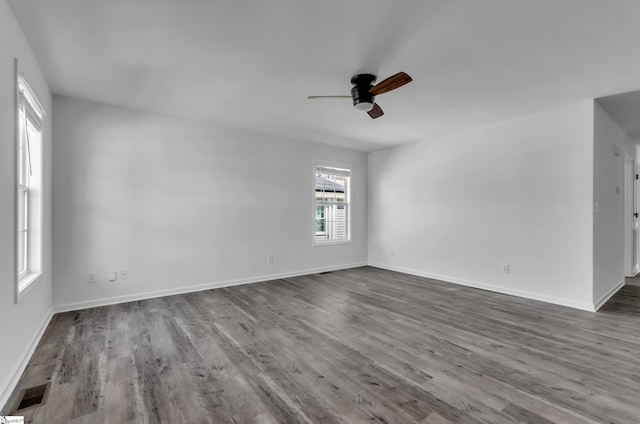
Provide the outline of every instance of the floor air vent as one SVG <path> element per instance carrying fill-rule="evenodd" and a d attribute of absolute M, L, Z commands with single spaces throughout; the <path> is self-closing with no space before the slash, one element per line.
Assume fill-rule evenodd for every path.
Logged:
<path fill-rule="evenodd" d="M 49 391 L 51 383 L 43 385 L 34 387 L 26 389 L 20 392 L 20 395 L 12 412 L 18 412 L 26 409 L 35 407 L 40 406 L 46 403 L 47 398 Z"/>

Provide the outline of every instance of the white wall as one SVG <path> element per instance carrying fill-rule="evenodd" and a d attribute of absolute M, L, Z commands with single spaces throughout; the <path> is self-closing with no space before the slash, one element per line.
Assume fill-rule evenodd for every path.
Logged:
<path fill-rule="evenodd" d="M 20 28 L 5 0 L 0 0 L 0 200 L 0 283 L 0 310 L 2 314 L 0 321 L 0 339 L 4 345 L 0 352 L 0 408 L 1 410 L 19 377 L 42 330 L 50 318 L 52 299 L 51 258 L 51 192 L 50 188 L 51 162 L 51 121 L 50 114 L 44 121 L 44 244 L 43 275 L 37 285 L 28 291 L 18 304 L 14 304 L 14 273 L 15 207 L 14 196 L 15 192 L 14 127 L 15 114 L 14 91 L 15 87 L 14 66 L 14 57 L 20 60 L 20 68 L 24 72 L 37 96 L 47 111 L 51 112 L 51 96 L 45 80 Z"/>
<path fill-rule="evenodd" d="M 593 273 L 594 277 L 593 292 L 594 303 L 598 304 L 607 299 L 610 294 L 624 284 L 624 223 L 623 219 L 624 207 L 624 152 L 629 153 L 630 142 L 629 137 L 596 101 L 594 109 L 594 200 L 598 207 L 594 209 L 594 252 Z"/>
<path fill-rule="evenodd" d="M 239 282 L 270 279 L 280 276 L 366 264 L 367 258 L 367 154 L 302 141 L 284 140 L 231 128 L 207 125 L 56 96 L 54 100 L 54 303 L 59 310 Z M 353 164 L 353 244 L 313 247 L 313 159 L 344 162 Z M 129 279 L 106 283 L 105 271 L 128 269 Z M 98 284 L 86 284 L 89 271 L 98 272 Z M 273 254 L 275 262 L 267 264 L 267 256 Z"/>
<path fill-rule="evenodd" d="M 489 127 L 369 154 L 369 261 L 373 265 L 588 310 L 592 310 L 593 234 L 593 100 L 513 120 Z M 510 264 L 510 274 L 501 273 L 501 264 Z"/>

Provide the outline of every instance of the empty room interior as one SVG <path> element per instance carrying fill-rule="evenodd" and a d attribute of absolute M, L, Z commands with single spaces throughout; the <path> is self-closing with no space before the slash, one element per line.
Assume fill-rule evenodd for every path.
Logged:
<path fill-rule="evenodd" d="M 640 261 L 640 183 L 640 3 L 633 1 L 408 1 L 370 0 L 303 2 L 291 0 L 232 2 L 212 1 L 0 0 L 0 415 L 34 423 L 489 423 L 640 423 Z"/>

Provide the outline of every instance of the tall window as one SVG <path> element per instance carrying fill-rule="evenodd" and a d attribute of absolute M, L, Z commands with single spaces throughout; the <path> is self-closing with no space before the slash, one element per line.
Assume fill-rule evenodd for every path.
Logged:
<path fill-rule="evenodd" d="M 17 97 L 16 172 L 16 245 L 17 274 L 16 278 L 17 296 L 21 293 L 42 274 L 42 202 L 43 172 L 42 123 L 44 111 L 24 77 L 20 75 L 17 82 Z"/>
<path fill-rule="evenodd" d="M 328 244 L 334 242 L 343 242 L 350 241 L 350 193 L 351 171 L 349 166 L 315 162 L 315 182 L 314 204 L 315 212 L 315 244 Z"/>

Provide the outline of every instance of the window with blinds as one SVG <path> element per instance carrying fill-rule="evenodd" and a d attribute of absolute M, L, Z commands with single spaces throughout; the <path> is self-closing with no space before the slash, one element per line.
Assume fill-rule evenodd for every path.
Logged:
<path fill-rule="evenodd" d="M 350 204 L 351 166 L 316 162 L 314 166 L 315 181 L 314 186 L 314 240 L 316 245 L 344 242 L 350 241 Z"/>
<path fill-rule="evenodd" d="M 16 302 L 20 296 L 42 273 L 42 243 L 43 199 L 42 195 L 43 181 L 43 166 L 42 125 L 44 114 L 44 110 L 24 77 L 20 74 L 17 79 L 16 174 Z"/>

